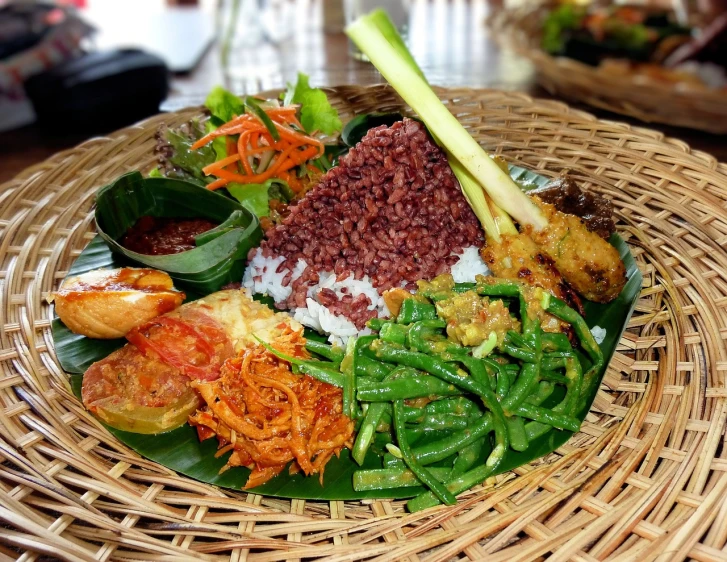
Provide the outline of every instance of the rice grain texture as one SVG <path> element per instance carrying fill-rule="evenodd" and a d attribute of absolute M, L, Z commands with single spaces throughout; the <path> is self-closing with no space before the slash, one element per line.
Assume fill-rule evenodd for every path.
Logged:
<path fill-rule="evenodd" d="M 293 208 L 284 223 L 271 231 L 261 247 L 266 257 L 284 256 L 284 269 L 293 270 L 299 258 L 310 265 L 294 283 L 286 307 L 302 306 L 308 284 L 316 283 L 316 271 L 334 271 L 340 279 L 352 272 L 357 280 L 367 275 L 380 292 L 405 282 L 410 284 L 419 279 L 429 279 L 445 271 L 458 260 L 453 255 L 472 245 L 481 246 L 483 239 L 478 221 L 460 191 L 443 152 L 432 140 L 420 122 L 407 119 L 390 127 L 383 126 L 371 130 L 362 141 L 345 156 L 300 203 Z"/>
<path fill-rule="evenodd" d="M 260 248 L 251 251 L 245 285 L 257 293 L 262 286 L 269 287 L 277 307 L 299 311 L 310 307 L 311 298 L 337 316 L 345 316 L 360 332 L 368 319 L 381 315 L 382 303 L 377 296 L 392 287 L 415 288 L 415 282 L 447 272 L 457 263 L 466 248 L 483 246 L 483 235 L 478 221 L 461 192 L 444 153 L 433 141 L 421 123 L 405 118 L 391 127 L 383 126 L 373 129 L 295 206 L 282 224 L 269 231 Z M 345 286 L 330 287 L 330 273 L 338 283 L 346 280 Z M 376 292 L 358 290 L 359 286 L 372 286 Z"/>

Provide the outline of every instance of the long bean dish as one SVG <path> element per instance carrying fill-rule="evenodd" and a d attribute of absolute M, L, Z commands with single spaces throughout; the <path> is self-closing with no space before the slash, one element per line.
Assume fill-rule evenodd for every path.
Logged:
<path fill-rule="evenodd" d="M 294 366 L 301 373 L 326 380 L 341 388 L 343 413 L 360 421 L 351 455 L 361 465 L 374 440 L 383 438 L 388 452 L 383 457 L 384 468 L 355 471 L 353 485 L 355 490 L 381 490 L 425 484 L 429 491 L 409 501 L 410 510 L 419 510 L 439 502 L 454 503 L 454 496 L 493 475 L 508 448 L 525 451 L 531 441 L 553 429 L 578 431 L 581 421 L 575 416 L 583 407 L 584 388 L 593 385 L 604 360 L 602 351 L 580 315 L 562 301 L 539 288 L 534 289 L 515 281 L 480 276 L 474 284 L 456 284 L 448 274 L 420 284 L 418 292 L 402 300 L 395 319 L 368 321 L 375 334 L 350 340 L 345 353 L 320 343 L 309 343 L 309 351 L 329 360 L 313 361 L 292 357 L 273 345 L 265 345 L 270 352 Z M 574 330 L 586 358 L 579 354 L 562 332 L 544 332 L 535 309 L 554 316 Z M 447 435 L 423 446 L 413 447 L 419 437 L 426 433 Z M 510 307 L 517 309 L 516 318 L 510 314 Z M 542 406 L 548 401 L 556 403 L 550 408 Z"/>

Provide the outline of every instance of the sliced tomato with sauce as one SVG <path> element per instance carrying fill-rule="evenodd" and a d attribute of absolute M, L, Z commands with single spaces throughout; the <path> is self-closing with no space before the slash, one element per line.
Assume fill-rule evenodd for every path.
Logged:
<path fill-rule="evenodd" d="M 127 334 L 127 340 L 148 356 L 154 357 L 175 368 L 193 380 L 211 381 L 217 378 L 223 361 L 234 355 L 234 349 L 230 340 L 222 326 L 209 316 L 193 309 L 186 310 L 184 314 L 171 314 L 154 319 Z"/>

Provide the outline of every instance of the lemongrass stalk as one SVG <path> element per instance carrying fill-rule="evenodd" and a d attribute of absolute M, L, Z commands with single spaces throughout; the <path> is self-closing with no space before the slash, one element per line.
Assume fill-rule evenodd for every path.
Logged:
<path fill-rule="evenodd" d="M 547 220 L 540 211 L 518 187 L 508 175 L 499 168 L 443 104 L 408 59 L 378 28 L 377 21 L 381 16 L 375 12 L 358 18 L 346 28 L 347 35 L 368 58 L 408 105 L 420 116 L 432 134 L 490 196 L 496 205 L 504 210 L 522 224 L 532 225 L 538 231 L 547 225 Z"/>
<path fill-rule="evenodd" d="M 463 193 L 468 203 L 479 220 L 487 235 L 496 242 L 500 243 L 500 231 L 488 205 L 485 193 L 477 182 L 465 168 L 454 158 L 447 154 L 450 166 L 455 176 L 459 182 Z"/>
<path fill-rule="evenodd" d="M 381 8 L 376 8 L 366 16 L 369 20 L 380 32 L 389 43 L 398 53 L 406 64 L 411 68 L 416 71 L 421 78 L 426 81 L 426 77 L 409 50 L 400 34 L 385 10 Z"/>
<path fill-rule="evenodd" d="M 478 183 L 464 167 L 445 149 L 450 166 L 461 187 L 463 193 L 470 206 L 477 217 L 488 236 L 496 241 L 500 242 L 499 230 L 488 205 L 486 194 Z M 410 68 L 418 74 L 423 81 L 428 83 L 424 74 L 409 50 L 398 31 L 386 12 L 379 8 L 372 11 L 368 16 L 371 21 L 401 57 L 402 62 L 407 64 Z M 438 145 L 443 145 L 433 133 L 433 138 Z"/>
<path fill-rule="evenodd" d="M 508 235 L 517 235 L 518 231 L 509 215 L 503 210 L 495 204 L 492 200 L 488 198 L 489 208 L 490 211 L 499 234 Z M 495 242 L 500 242 L 496 238 Z"/>

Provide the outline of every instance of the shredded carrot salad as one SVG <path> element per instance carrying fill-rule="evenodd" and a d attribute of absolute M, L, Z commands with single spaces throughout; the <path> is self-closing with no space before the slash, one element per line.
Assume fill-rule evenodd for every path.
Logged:
<path fill-rule="evenodd" d="M 296 116 L 297 106 L 263 108 L 270 121 L 267 126 L 259 116 L 252 113 L 245 113 L 230 120 L 194 143 L 190 149 L 195 150 L 222 136 L 226 137 L 227 156 L 203 168 L 204 174 L 216 177 L 215 181 L 207 185 L 208 189 L 214 190 L 225 186 L 231 182 L 243 184 L 258 184 L 272 178 L 289 179 L 288 172 L 299 165 L 324 154 L 325 148 L 321 140 L 305 133 Z M 275 136 L 269 128 L 274 127 Z"/>
<path fill-rule="evenodd" d="M 307 376 L 292 373 L 289 364 L 277 358 L 260 345 L 248 345 L 237 357 L 224 362 L 219 380 L 211 382 L 198 382 L 193 384 L 207 404 L 190 417 L 190 424 L 196 426 L 200 440 L 216 436 L 219 442 L 218 456 L 233 451 L 222 471 L 231 467 L 246 466 L 252 471 L 245 486 L 246 489 L 259 486 L 278 474 L 292 461 L 291 474 L 301 470 L 307 475 L 318 473 L 322 484 L 325 465 L 333 455 L 338 455 L 343 447 L 352 447 L 354 422 L 342 413 L 342 394 L 340 389 Z M 271 345 L 284 353 L 303 358 L 308 357 L 302 333 L 282 324 L 279 328 L 282 333 Z"/>

